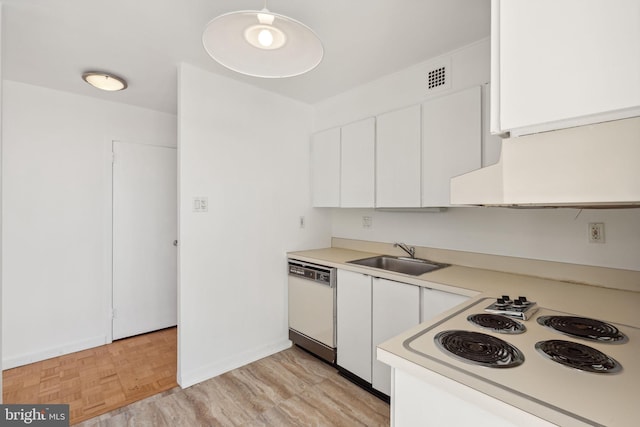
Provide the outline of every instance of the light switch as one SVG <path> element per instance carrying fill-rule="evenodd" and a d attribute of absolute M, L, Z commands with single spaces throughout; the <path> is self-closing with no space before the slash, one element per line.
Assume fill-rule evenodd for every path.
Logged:
<path fill-rule="evenodd" d="M 208 198 L 206 197 L 194 197 L 193 200 L 193 212 L 208 212 Z"/>

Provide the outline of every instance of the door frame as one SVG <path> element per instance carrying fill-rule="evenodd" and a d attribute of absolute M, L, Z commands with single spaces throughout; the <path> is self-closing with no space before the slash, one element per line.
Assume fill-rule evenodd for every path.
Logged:
<path fill-rule="evenodd" d="M 106 138 L 103 144 L 104 156 L 103 169 L 104 185 L 103 189 L 104 199 L 104 207 L 103 236 L 104 246 L 103 265 L 104 277 L 103 294 L 104 302 L 103 306 L 105 323 L 105 344 L 109 344 L 113 342 L 113 289 L 114 287 L 113 278 L 113 165 L 114 158 L 113 147 L 115 142 L 171 148 L 175 149 L 178 157 L 178 145 L 162 144 L 161 141 L 148 141 L 142 140 L 134 142 L 118 138 Z M 178 176 L 176 176 L 178 187 L 176 209 L 178 213 L 176 228 L 177 232 L 176 238 L 179 239 L 179 205 L 180 201 L 179 184 Z M 178 244 L 177 249 L 176 281 L 178 292 L 179 290 L 179 265 L 180 245 Z M 178 311 L 177 323 L 178 327 L 180 322 L 178 299 L 179 300 L 179 291 L 178 296 L 176 303 Z"/>

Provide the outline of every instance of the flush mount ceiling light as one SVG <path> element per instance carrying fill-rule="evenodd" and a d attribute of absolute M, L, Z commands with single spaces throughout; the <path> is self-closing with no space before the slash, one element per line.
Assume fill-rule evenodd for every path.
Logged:
<path fill-rule="evenodd" d="M 82 74 L 82 79 L 91 85 L 99 89 L 107 91 L 117 91 L 126 89 L 127 85 L 126 81 L 122 78 L 115 75 L 109 73 L 99 72 L 86 72 Z"/>
<path fill-rule="evenodd" d="M 232 12 L 218 16 L 209 22 L 205 28 L 202 39 L 205 50 L 211 57 L 222 65 L 236 72 L 250 76 L 266 78 L 279 78 L 296 76 L 307 72 L 318 66 L 323 57 L 324 51 L 321 41 L 309 27 L 291 18 L 270 12 L 266 7 L 266 0 L 265 6 L 261 11 L 253 10 Z"/>

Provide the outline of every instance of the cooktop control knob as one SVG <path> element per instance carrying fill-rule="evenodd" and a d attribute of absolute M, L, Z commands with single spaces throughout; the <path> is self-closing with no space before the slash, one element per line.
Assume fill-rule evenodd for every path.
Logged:
<path fill-rule="evenodd" d="M 538 311 L 538 308 L 535 302 L 528 301 L 526 297 L 522 296 L 512 299 L 507 295 L 503 295 L 495 299 L 495 301 L 485 308 L 486 312 L 512 317 L 522 320 L 530 319 L 532 315 Z"/>

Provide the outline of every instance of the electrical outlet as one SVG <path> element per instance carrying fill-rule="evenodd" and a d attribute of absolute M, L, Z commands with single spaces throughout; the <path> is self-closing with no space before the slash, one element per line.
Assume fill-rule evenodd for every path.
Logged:
<path fill-rule="evenodd" d="M 604 227 L 604 223 L 588 223 L 589 243 L 605 243 Z"/>
<path fill-rule="evenodd" d="M 362 227 L 365 228 L 369 229 L 372 228 L 372 217 L 368 216 L 362 216 Z"/>

